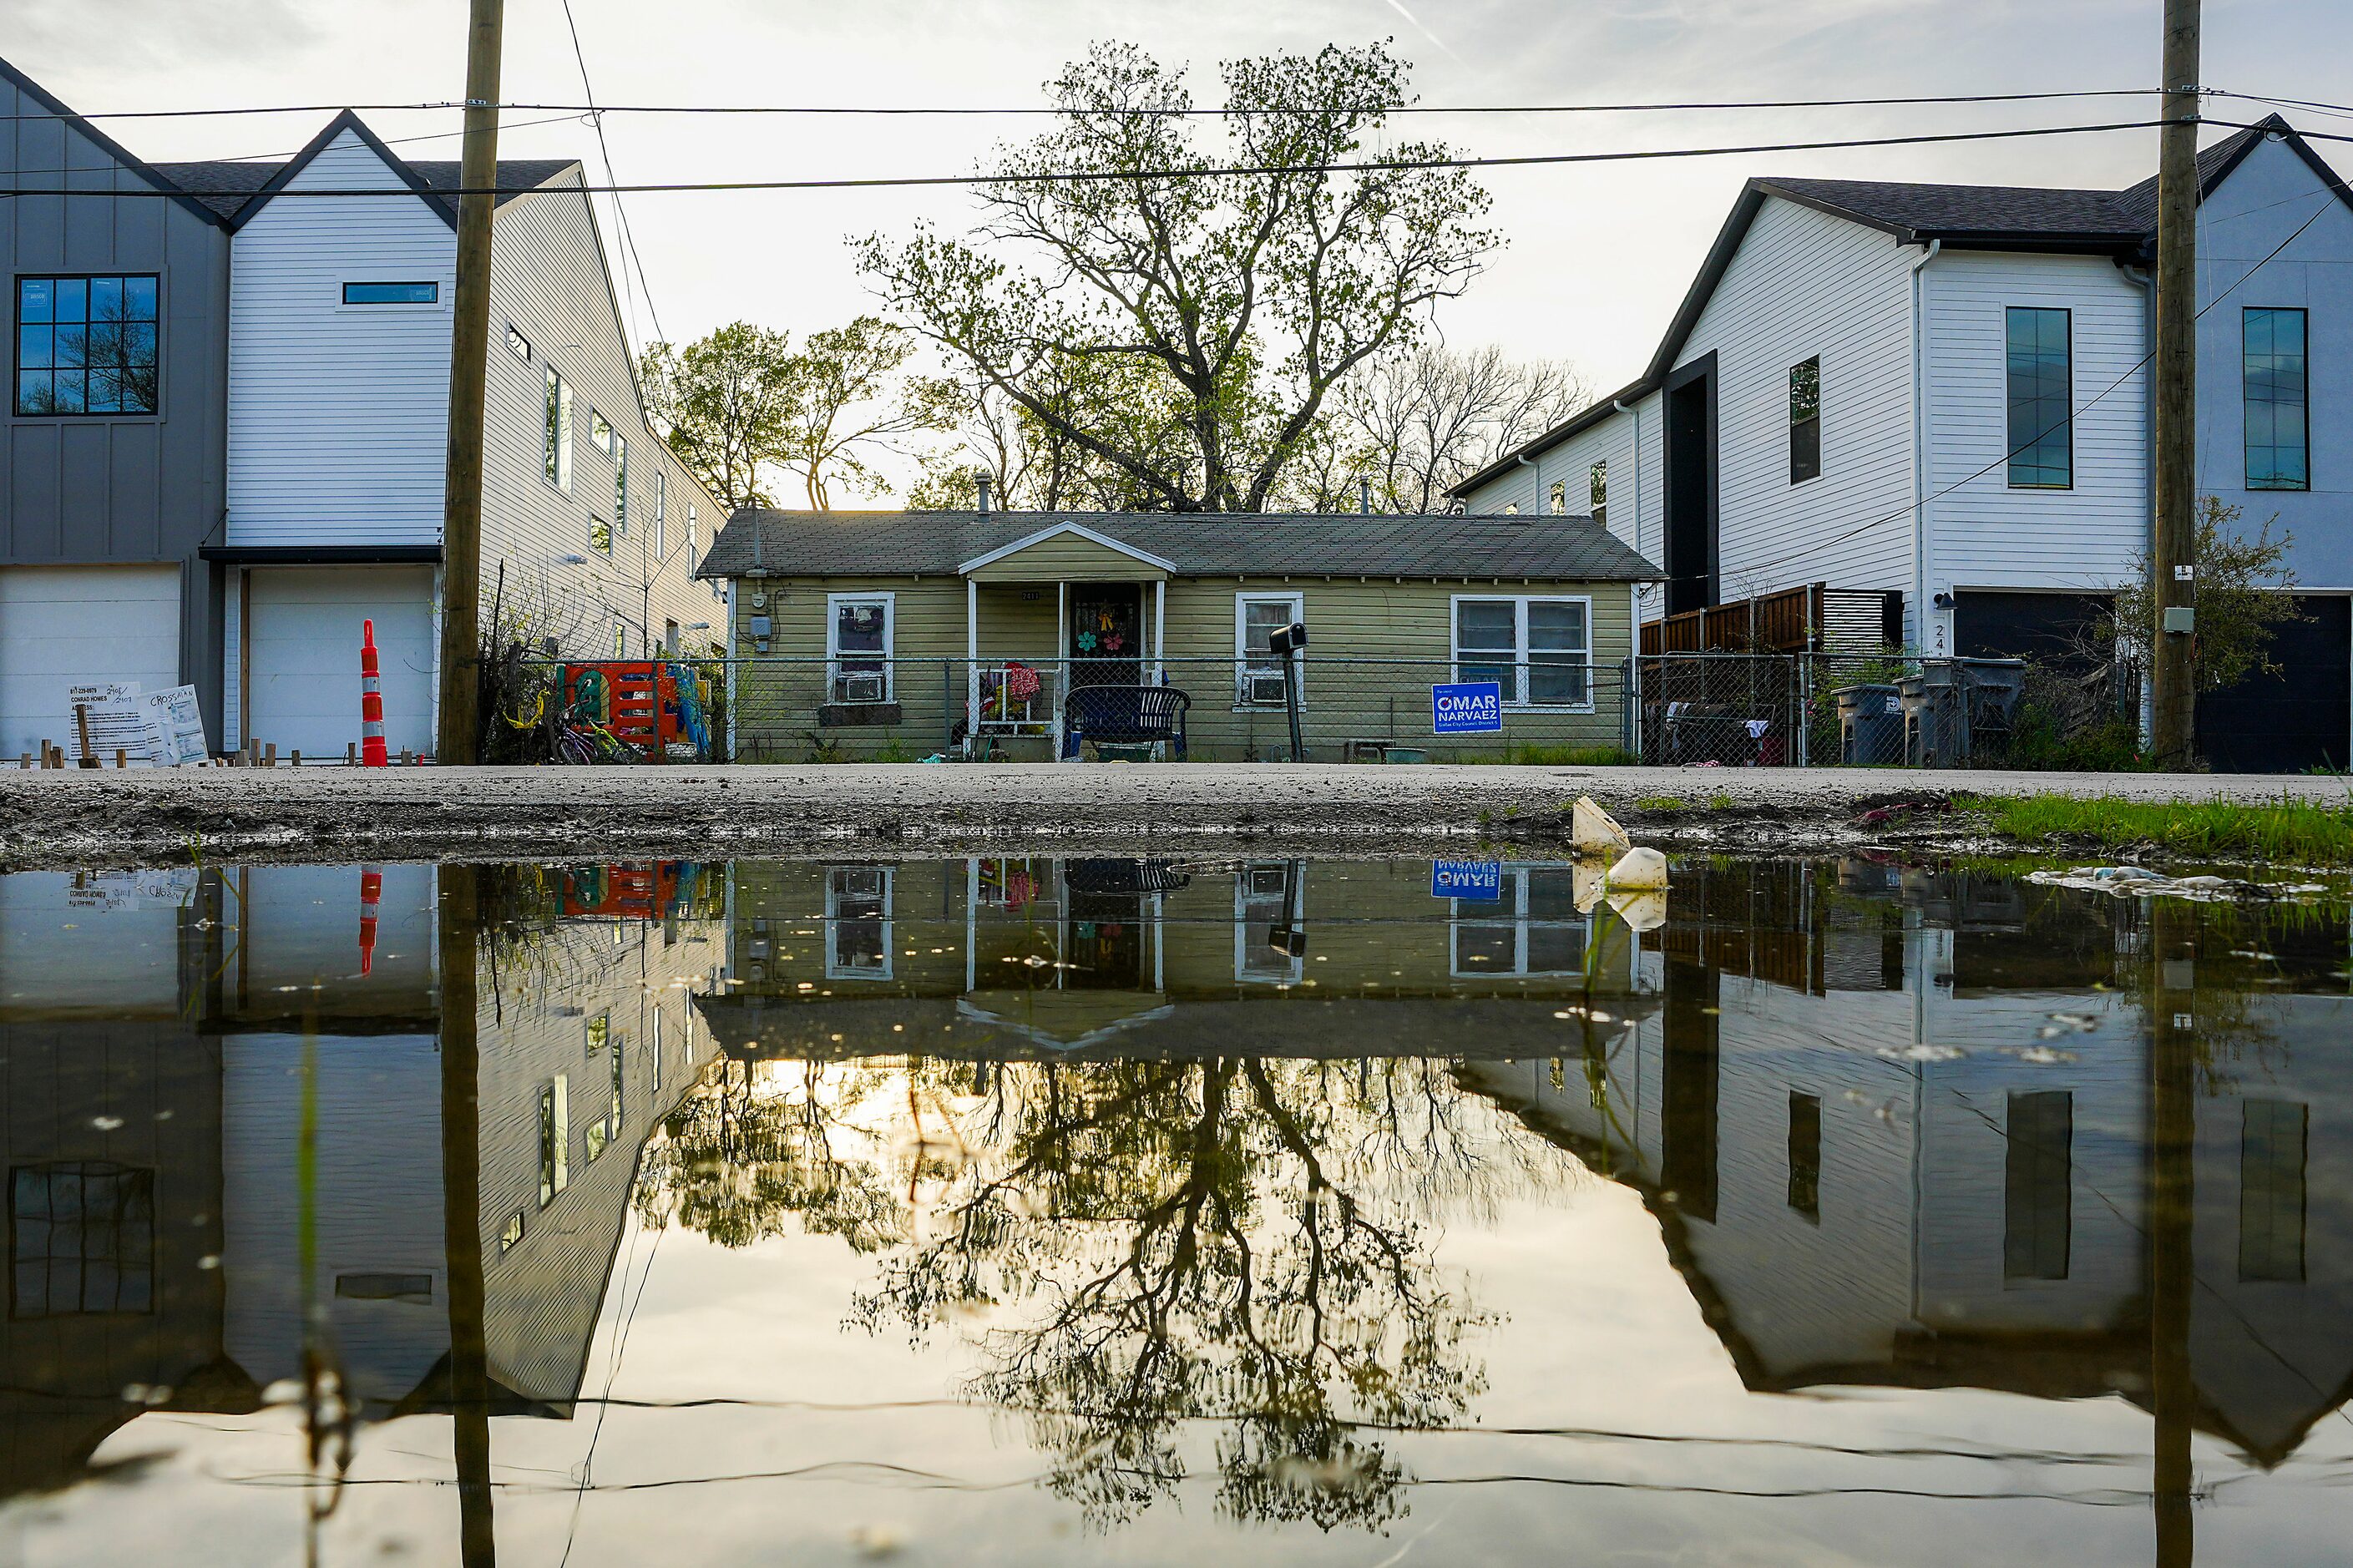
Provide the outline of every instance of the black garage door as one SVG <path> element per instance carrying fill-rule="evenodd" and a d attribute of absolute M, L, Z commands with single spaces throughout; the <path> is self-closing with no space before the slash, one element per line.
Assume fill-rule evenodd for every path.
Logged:
<path fill-rule="evenodd" d="M 2022 658 L 2047 662 L 2097 662 L 2099 656 L 2090 637 L 2091 627 L 2109 610 L 2108 595 L 2084 593 L 1964 592 L 1957 594 L 1955 610 L 1955 655 L 1965 658 Z"/>
<path fill-rule="evenodd" d="M 2317 767 L 2342 770 L 2348 766 L 2348 728 L 2353 726 L 2353 598 L 2299 595 L 2298 605 L 2306 619 L 2277 627 L 2266 657 L 2283 670 L 2277 678 L 2258 677 L 2200 699 L 2197 716 L 2198 745 L 2216 771 L 2234 773 L 2302 773 Z"/>

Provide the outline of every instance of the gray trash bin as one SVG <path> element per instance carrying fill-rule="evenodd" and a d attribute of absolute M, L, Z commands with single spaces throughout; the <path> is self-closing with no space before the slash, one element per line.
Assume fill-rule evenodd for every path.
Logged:
<path fill-rule="evenodd" d="M 1969 658 L 1959 661 L 1960 719 L 1965 759 L 1979 765 L 2007 760 L 2026 682 L 2026 662 L 2014 658 Z"/>
<path fill-rule="evenodd" d="M 1905 729 L 1905 757 L 1909 765 L 1923 767 L 1961 766 L 1967 756 L 1957 697 L 1957 673 L 1951 660 L 1926 663 L 1918 672 L 1901 677 L 1898 683 Z"/>
<path fill-rule="evenodd" d="M 1830 694 L 1836 702 L 1841 739 L 1840 763 L 1843 765 L 1901 764 L 1905 757 L 1905 718 L 1899 688 L 1892 684 L 1860 684 L 1836 689 Z"/>

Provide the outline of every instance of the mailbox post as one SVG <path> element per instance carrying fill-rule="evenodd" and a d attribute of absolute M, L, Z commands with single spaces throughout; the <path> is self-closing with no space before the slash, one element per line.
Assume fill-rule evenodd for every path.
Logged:
<path fill-rule="evenodd" d="M 1285 701 L 1289 729 L 1291 761 L 1296 763 L 1306 761 L 1306 754 L 1303 744 L 1297 654 L 1308 645 L 1308 634 L 1303 623 L 1295 622 L 1287 626 L 1276 629 L 1270 636 L 1270 651 L 1282 659 Z"/>

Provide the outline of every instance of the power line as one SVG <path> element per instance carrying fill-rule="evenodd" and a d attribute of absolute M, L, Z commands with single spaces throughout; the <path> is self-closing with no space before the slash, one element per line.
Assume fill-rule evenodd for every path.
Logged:
<path fill-rule="evenodd" d="M 624 293 L 627 298 L 628 266 L 635 265 L 638 290 L 644 297 L 659 338 L 667 341 L 627 216 L 617 190 L 610 197 L 627 259 L 623 268 Z M 564 10 L 586 96 L 594 105 L 594 92 L 570 0 L 563 0 Z M 603 111 L 591 109 L 587 120 L 595 134 L 608 182 L 618 184 L 603 124 Z M 631 331 L 638 342 L 632 345 L 633 353 L 645 342 L 636 324 L 632 307 Z"/>
<path fill-rule="evenodd" d="M 505 102 L 493 106 L 501 110 L 751 116 L 993 117 L 1057 116 L 1078 113 L 1147 118 L 1249 118 L 1307 112 L 1427 116 L 1620 113 L 1938 105 L 2042 101 L 2093 98 L 2154 97 L 2163 90 L 2155 87 L 2021 92 L 1806 99 L 1664 101 L 1585 104 L 1395 105 L 1369 110 L 1356 105 L 1319 110 L 1311 106 L 1240 109 L 1216 107 L 1106 107 L 1076 110 L 1059 105 L 979 106 L 917 105 L 892 106 L 632 104 L 614 105 Z M 443 111 L 465 109 L 463 101 L 444 100 L 363 104 L 303 104 L 69 113 L 67 118 L 90 121 L 192 118 L 306 113 Z M 0 115 L 0 121 L 57 119 L 47 112 Z M 2210 97 L 2247 97 L 2210 89 Z"/>
<path fill-rule="evenodd" d="M 795 180 L 619 183 L 574 187 L 589 194 L 684 193 L 908 188 L 947 186 L 980 187 L 1091 183 L 1565 165 L 2013 140 L 2158 128 L 2162 121 L 2145 120 L 2074 125 L 1683 148 L 1624 150 L 1567 153 L 1377 160 L 1297 164 L 1229 165 L 1208 164 L 1158 170 L 1075 170 L 943 175 L 852 177 Z M 193 188 L 92 192 L 65 188 L 0 188 L 0 196 L 106 195 L 111 196 L 250 195 L 250 192 L 209 192 Z M 406 188 L 288 189 L 277 197 L 375 197 L 415 195 Z M 436 188 L 438 196 L 514 193 L 514 187 L 489 189 Z M 2239 122 L 2210 120 L 2202 123 L 2244 129 Z"/>

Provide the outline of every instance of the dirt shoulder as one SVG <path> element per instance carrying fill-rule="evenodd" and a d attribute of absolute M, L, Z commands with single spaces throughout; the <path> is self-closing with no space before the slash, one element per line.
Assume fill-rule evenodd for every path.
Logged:
<path fill-rule="evenodd" d="M 2003 847 L 1948 802 L 1954 795 L 2056 793 L 2134 799 L 2343 802 L 2344 784 L 2319 778 L 2020 774 L 1885 770 L 1716 770 L 1248 764 L 1100 765 L 872 765 L 744 767 L 0 772 L 0 867 L 67 868 L 219 860 L 710 858 L 861 852 L 1073 852 L 1146 842 L 1164 852 L 1425 853 L 1488 839 L 1538 847 L 1566 832 L 1565 802 L 1589 793 L 1647 844 L 1800 853 L 1876 847 L 1944 852 Z"/>

